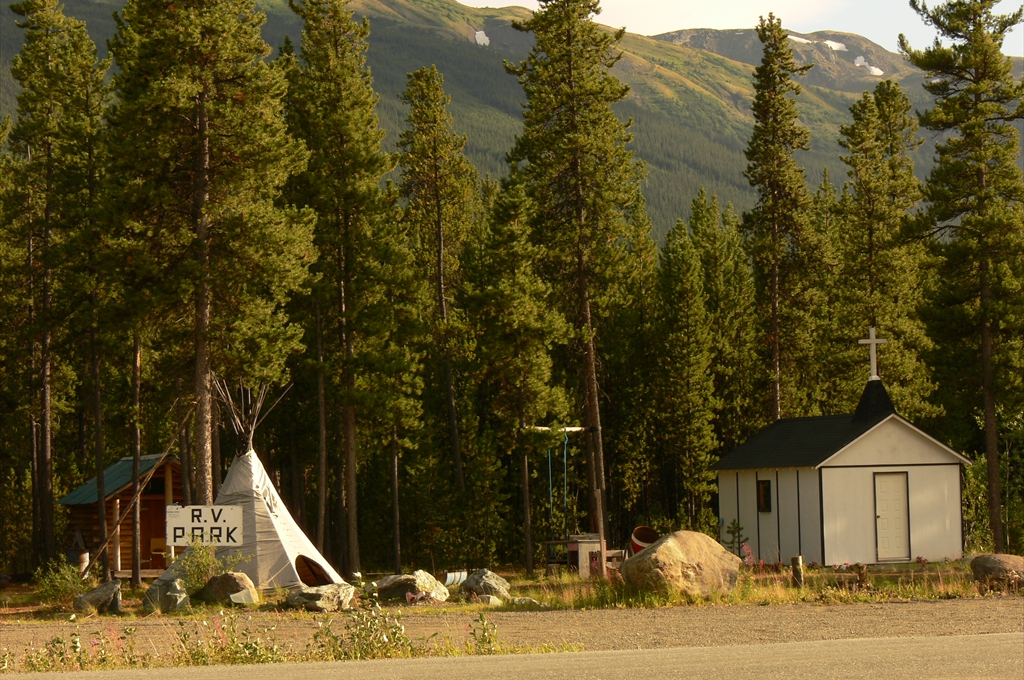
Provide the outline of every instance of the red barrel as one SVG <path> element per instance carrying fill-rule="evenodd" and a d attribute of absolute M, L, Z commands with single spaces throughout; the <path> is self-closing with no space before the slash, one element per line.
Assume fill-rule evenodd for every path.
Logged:
<path fill-rule="evenodd" d="M 649 546 L 660 538 L 660 534 L 654 529 L 648 526 L 637 526 L 634 530 L 631 536 L 630 542 L 633 554 L 637 553 Z"/>

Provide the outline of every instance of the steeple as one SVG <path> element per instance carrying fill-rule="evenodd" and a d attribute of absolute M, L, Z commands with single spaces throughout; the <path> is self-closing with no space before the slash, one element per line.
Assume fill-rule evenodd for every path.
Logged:
<path fill-rule="evenodd" d="M 881 380 L 876 376 L 868 381 L 861 397 L 853 418 L 854 422 L 878 421 L 887 416 L 896 412 L 893 404 Z"/>

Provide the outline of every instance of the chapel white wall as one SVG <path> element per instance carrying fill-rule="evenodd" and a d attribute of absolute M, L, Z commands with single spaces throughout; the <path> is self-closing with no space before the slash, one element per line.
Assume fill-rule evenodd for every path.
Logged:
<path fill-rule="evenodd" d="M 960 461 L 940 444 L 924 436 L 899 418 L 892 417 L 878 425 L 842 451 L 824 463 L 829 467 L 847 465 L 889 465 L 896 462 L 902 465 L 914 465 L 956 463 Z"/>
<path fill-rule="evenodd" d="M 931 561 L 962 558 L 960 502 L 960 475 L 959 464 L 938 465 L 895 465 L 843 468 L 825 467 L 821 469 L 824 524 L 825 564 L 861 563 L 868 564 L 877 563 L 874 485 L 874 472 L 907 472 L 911 560 L 919 556 Z"/>
<path fill-rule="evenodd" d="M 718 475 L 719 491 L 720 540 L 723 544 L 731 540 L 726 530 L 733 519 L 738 519 L 754 557 L 769 563 L 780 561 L 787 564 L 792 557 L 803 554 L 805 563 L 821 562 L 821 534 L 818 471 L 809 468 L 775 468 L 755 470 L 721 470 Z M 770 480 L 772 488 L 772 512 L 757 512 L 757 480 Z"/>

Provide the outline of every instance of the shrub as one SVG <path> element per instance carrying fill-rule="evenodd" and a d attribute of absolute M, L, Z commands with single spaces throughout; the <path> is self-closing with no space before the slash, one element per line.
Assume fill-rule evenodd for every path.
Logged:
<path fill-rule="evenodd" d="M 212 577 L 232 571 L 236 568 L 238 564 L 247 560 L 239 553 L 216 558 L 216 548 L 194 540 L 188 548 L 182 555 L 176 566 L 183 575 L 184 588 L 190 596 L 201 590 Z"/>
<path fill-rule="evenodd" d="M 37 594 L 40 601 L 49 604 L 63 604 L 70 603 L 74 596 L 87 592 L 94 586 L 93 578 L 83 579 L 80 575 L 77 568 L 66 561 L 59 560 L 52 560 L 35 571 L 33 578 L 38 587 Z"/>

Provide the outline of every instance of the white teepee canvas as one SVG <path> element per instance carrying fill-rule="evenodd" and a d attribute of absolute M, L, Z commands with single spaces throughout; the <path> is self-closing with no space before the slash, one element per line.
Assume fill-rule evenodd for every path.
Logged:
<path fill-rule="evenodd" d="M 240 562 L 235 569 L 247 574 L 259 589 L 264 590 L 277 587 L 296 589 L 304 585 L 313 586 L 344 582 L 342 578 L 328 563 L 296 523 L 282 501 L 255 452 L 251 450 L 246 454 L 235 457 L 215 501 L 216 505 L 240 506 L 243 510 L 243 527 L 241 548 L 218 547 L 217 557 L 236 554 L 240 551 L 245 561 Z"/>

